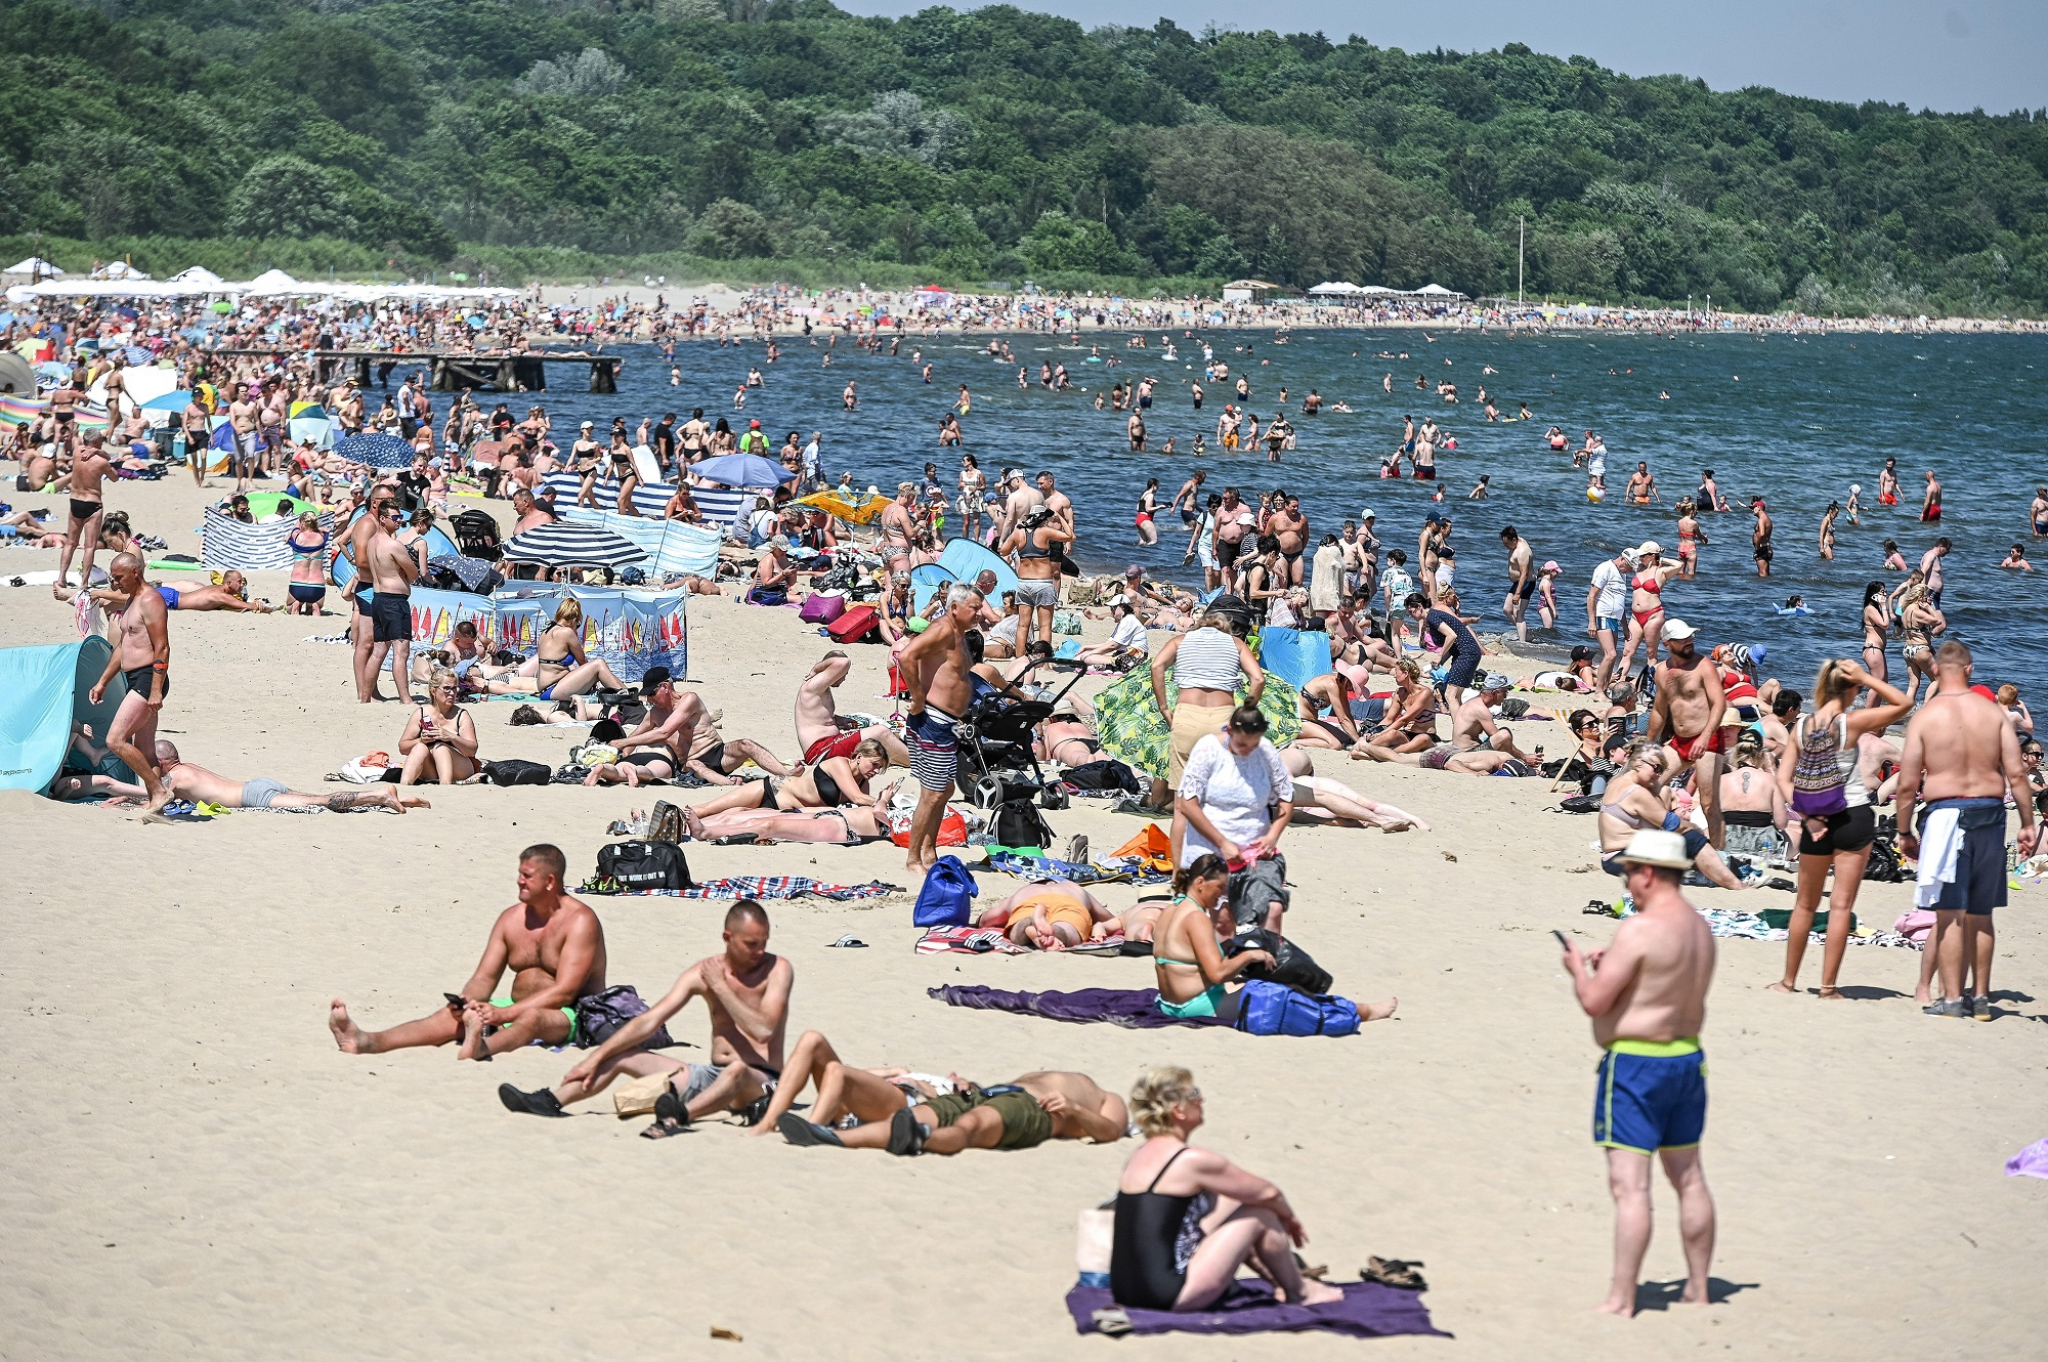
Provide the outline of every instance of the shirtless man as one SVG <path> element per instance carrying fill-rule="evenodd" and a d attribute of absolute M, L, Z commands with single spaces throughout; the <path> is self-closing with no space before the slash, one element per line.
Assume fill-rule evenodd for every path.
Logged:
<path fill-rule="evenodd" d="M 368 577 L 372 590 L 367 619 L 372 639 L 364 680 L 359 681 L 359 701 L 364 703 L 383 698 L 377 692 L 379 673 L 388 654 L 397 700 L 411 696 L 408 673 L 412 624 L 410 590 L 419 573 L 419 562 L 396 537 L 401 514 L 395 498 L 381 502 L 367 517 L 376 521 L 357 560 L 359 575 Z"/>
<path fill-rule="evenodd" d="M 260 411 L 260 401 L 255 392 L 256 384 L 243 384 L 242 396 L 230 402 L 228 410 L 229 420 L 233 433 L 230 460 L 237 491 L 245 493 L 253 489 L 253 475 L 256 470 L 259 454 L 258 422 Z"/>
<path fill-rule="evenodd" d="M 771 774 L 786 777 L 796 774 L 798 764 L 784 762 L 763 744 L 748 738 L 725 739 L 707 714 L 693 725 L 685 766 L 699 777 L 715 785 L 729 785 L 739 783 L 731 774 L 749 761 Z"/>
<path fill-rule="evenodd" d="M 1041 471 L 1036 478 L 1036 489 L 1044 505 L 1052 511 L 1056 520 L 1071 538 L 1075 531 L 1075 515 L 1073 503 L 1067 495 L 1057 489 L 1055 477 L 1050 471 Z"/>
<path fill-rule="evenodd" d="M 1649 505 L 1658 496 L 1654 476 L 1649 472 L 1646 461 L 1639 461 L 1637 468 L 1629 477 L 1625 490 L 1625 499 L 1629 504 L 1643 506 Z"/>
<path fill-rule="evenodd" d="M 325 808 L 336 813 L 359 808 L 380 807 L 402 814 L 409 808 L 431 808 L 427 800 L 410 790 L 402 790 L 381 781 L 354 791 L 324 796 L 290 790 L 283 782 L 267 778 L 236 781 L 182 760 L 177 748 L 167 740 L 157 739 L 154 748 L 164 784 L 176 798 L 216 804 L 228 808 Z M 72 772 L 59 776 L 50 789 L 54 798 L 67 799 L 102 793 L 124 798 L 147 798 L 144 787 L 103 775 Z"/>
<path fill-rule="evenodd" d="M 910 556 L 911 546 L 916 537 L 916 527 L 912 511 L 917 495 L 917 486 L 909 481 L 898 484 L 897 495 L 881 514 L 881 550 L 888 573 L 908 573 L 911 567 Z"/>
<path fill-rule="evenodd" d="M 1207 475 L 1206 471 L 1198 469 L 1184 482 L 1168 504 L 1167 510 L 1180 514 L 1184 527 L 1191 529 L 1201 517 L 1201 498 Z M 2037 523 L 2048 522 L 2048 503 L 2043 503 L 2041 509 L 2035 516 Z M 2037 529 L 2037 537 L 2042 532 Z"/>
<path fill-rule="evenodd" d="M 827 652 L 799 685 L 794 708 L 794 726 L 804 765 L 812 765 L 832 757 L 849 757 L 861 741 L 870 739 L 881 743 L 894 765 L 911 766 L 910 751 L 887 725 L 880 724 L 859 728 L 842 728 L 838 720 L 833 690 L 845 681 L 852 667 L 848 653 L 835 649 Z"/>
<path fill-rule="evenodd" d="M 929 628 L 915 637 L 899 659 L 899 670 L 910 700 L 906 725 L 912 765 L 922 789 L 910 832 L 906 868 L 922 874 L 937 860 L 936 837 L 958 772 L 959 750 L 955 729 L 966 714 L 971 695 L 971 664 L 964 638 L 982 604 L 981 594 L 970 585 L 956 583 L 947 588 L 944 609 L 935 613 Z"/>
<path fill-rule="evenodd" d="M 457 1059 L 483 1060 L 537 1041 L 552 1045 L 569 1044 L 575 1032 L 574 1008 L 579 999 L 606 991 L 607 954 L 602 926 L 590 906 L 562 891 L 567 859 L 552 844 L 536 844 L 521 851 L 518 866 L 518 903 L 497 916 L 479 964 L 459 994 L 448 994 L 446 1004 L 425 1017 L 379 1032 L 366 1032 L 352 1020 L 342 998 L 331 1001 L 328 1025 L 342 1053 L 373 1054 L 406 1047 L 458 1045 Z M 509 995 L 493 995 L 508 968 L 514 974 Z"/>
<path fill-rule="evenodd" d="M 185 439 L 186 458 L 196 487 L 207 488 L 206 473 L 212 454 L 210 443 L 210 421 L 208 413 L 195 392 L 179 417 Z"/>
<path fill-rule="evenodd" d="M 116 554 L 108 569 L 114 585 L 126 594 L 129 600 L 116 619 L 118 638 L 101 677 L 88 694 L 90 703 L 98 705 L 117 670 L 125 676 L 128 688 L 108 729 L 105 746 L 141 780 L 145 794 L 144 821 L 153 819 L 171 797 L 154 763 L 158 719 L 169 688 L 168 668 L 170 652 L 166 607 L 160 594 L 143 580 L 141 559 L 135 553 Z"/>
<path fill-rule="evenodd" d="M 1452 740 L 1420 752 L 1404 752 L 1362 741 L 1353 749 L 1353 758 L 1459 773 L 1490 776 L 1514 760 L 1533 770 L 1537 759 L 1517 748 L 1511 731 L 1499 725 L 1490 711 L 1507 695 L 1512 683 L 1502 674 L 1487 674 L 1474 694 L 1459 703 L 1453 713 Z"/>
<path fill-rule="evenodd" d="M 247 578 L 240 571 L 231 569 L 223 573 L 220 584 L 209 583 L 179 587 L 158 587 L 165 597 L 167 609 L 192 612 L 224 611 L 252 613 L 272 613 L 276 607 L 259 599 L 253 601 L 248 598 Z"/>
<path fill-rule="evenodd" d="M 104 511 L 102 481 L 111 466 L 104 452 L 104 437 L 96 432 L 86 436 L 72 459 L 69 487 L 69 518 L 53 594 L 62 599 L 66 594 L 66 583 L 74 552 L 83 544 L 81 585 L 90 585 Z"/>
<path fill-rule="evenodd" d="M 1539 585 L 1534 563 L 1532 545 L 1520 538 L 1515 526 L 1503 527 L 1500 536 L 1501 543 L 1508 553 L 1509 590 L 1504 601 L 1504 613 L 1516 626 L 1518 640 L 1528 641 L 1527 609 Z"/>
<path fill-rule="evenodd" d="M 964 1149 L 1026 1149 L 1052 1139 L 1084 1139 L 1107 1144 L 1122 1138 L 1128 1127 L 1128 1111 L 1123 1098 L 1098 1086 L 1088 1075 L 1074 1072 L 1038 1071 L 986 1089 L 972 1086 L 894 1111 L 887 1121 L 867 1122 L 840 1132 L 786 1113 L 779 1122 L 780 1132 L 794 1145 L 886 1150 L 896 1155 L 955 1154 Z"/>
<path fill-rule="evenodd" d="M 637 787 L 643 773 L 653 778 L 668 779 L 680 773 L 687 763 L 683 754 L 690 751 L 696 726 L 707 723 L 706 709 L 697 693 L 676 691 L 668 668 L 654 667 L 643 676 L 639 689 L 648 710 L 634 730 L 611 743 L 621 754 L 617 763 L 594 767 L 583 783 L 588 787 L 615 782 Z"/>
<path fill-rule="evenodd" d="M 1730 731 L 1721 727 L 1728 708 L 1719 672 L 1709 656 L 1696 650 L 1696 631 L 1682 620 L 1668 618 L 1661 634 L 1668 660 L 1655 666 L 1656 697 L 1649 715 L 1647 733 L 1651 741 L 1667 743 L 1680 760 L 1694 769 L 1693 795 L 1707 820 L 1709 843 L 1718 850 L 1724 843 L 1724 826 L 1719 795 L 1722 754 L 1729 749 Z"/>
<path fill-rule="evenodd" d="M 1935 910 L 1936 924 L 1929 948 L 1935 960 L 1942 993 L 1922 1007 L 1928 1015 L 1992 1020 L 1989 980 L 1995 949 L 1992 912 L 2007 901 L 2004 800 L 2010 793 L 2020 821 L 2016 847 L 2022 860 L 2034 854 L 2039 832 L 2015 728 L 1999 705 L 1970 690 L 1973 655 L 1960 640 L 1950 639 L 1936 653 L 1938 685 L 1908 723 L 1896 793 L 1901 852 L 1919 861 L 1915 906 Z M 1915 827 L 1914 810 L 1923 801 L 1927 809 L 1925 828 Z M 1974 971 L 1977 993 L 1967 997 L 1963 980 Z"/>
<path fill-rule="evenodd" d="M 1941 494 L 1942 486 L 1932 469 L 1925 471 L 1925 488 L 1920 518 L 1922 522 L 1930 523 L 1938 521 L 1942 518 Z"/>
<path fill-rule="evenodd" d="M 1309 538 L 1309 521 L 1302 511 L 1299 497 L 1290 495 L 1268 516 L 1267 531 L 1279 541 L 1280 551 L 1287 570 L 1287 586 L 1303 585 L 1303 550 Z"/>
<path fill-rule="evenodd" d="M 1621 923 L 1608 947 L 1583 951 L 1567 939 L 1562 961 L 1583 1011 L 1593 1019 L 1594 1040 L 1605 1052 L 1599 1067 L 1594 1112 L 1594 1142 L 1607 1151 L 1608 1179 L 1617 1214 L 1611 1293 L 1596 1309 L 1628 1318 L 1635 1310 L 1640 1268 L 1652 1234 L 1651 1158 L 1658 1157 L 1679 1198 L 1680 1229 L 1688 1271 L 1682 1302 L 1708 1304 L 1709 1272 L 1716 1230 L 1714 1206 L 1699 1159 L 1707 1105 L 1705 1062 L 1699 1039 L 1717 953 L 1709 926 L 1681 893 L 1682 876 L 1691 864 L 1679 834 L 1649 828 L 1635 833 L 1620 856 L 1637 911 Z"/>
<path fill-rule="evenodd" d="M 688 966 L 664 996 L 585 1055 L 552 1089 L 524 1092 L 508 1083 L 499 1088 L 500 1099 L 509 1111 L 552 1117 L 568 1115 L 563 1108 L 603 1090 L 619 1073 L 637 1077 L 669 1076 L 668 1091 L 657 1100 L 654 1123 L 642 1134 L 651 1139 L 678 1134 L 694 1120 L 724 1111 L 747 1112 L 756 1125 L 775 1091 L 783 1069 L 784 1038 L 794 971 L 788 959 L 769 952 L 770 924 L 765 910 L 753 899 L 736 901 L 723 919 L 723 951 Z M 711 1026 L 710 1065 L 674 1059 L 642 1049 L 689 1001 L 703 997 Z"/>
<path fill-rule="evenodd" d="M 1942 536 L 1920 559 L 1920 568 L 1925 581 L 1927 599 L 1938 612 L 1942 607 L 1941 597 L 1945 587 L 1944 574 L 1944 559 L 1952 550 L 1952 542 L 1947 536 Z"/>
<path fill-rule="evenodd" d="M 1769 578 L 1774 551 L 1771 542 L 1773 527 L 1772 519 L 1767 510 L 1765 499 L 1761 496 L 1755 496 L 1751 508 L 1755 518 L 1752 537 L 1754 559 L 1758 577 Z"/>
<path fill-rule="evenodd" d="M 523 487 L 513 492 L 511 498 L 515 519 L 511 534 L 516 535 L 532 529 L 555 522 L 556 517 L 540 505 L 531 489 Z"/>
<path fill-rule="evenodd" d="M 1888 458 L 1878 477 L 1879 505 L 1890 506 L 1899 504 L 1901 486 L 1896 470 L 1896 458 Z"/>
<path fill-rule="evenodd" d="M 395 503 L 397 494 L 394 488 L 378 485 L 371 488 L 367 509 L 349 524 L 341 554 L 356 566 L 357 572 L 351 584 L 351 598 L 354 602 L 350 628 L 353 657 L 353 670 L 361 704 L 383 698 L 378 692 L 377 670 L 371 666 L 374 626 L 371 614 L 374 591 L 371 577 L 365 569 L 369 541 L 380 531 L 383 507 Z"/>

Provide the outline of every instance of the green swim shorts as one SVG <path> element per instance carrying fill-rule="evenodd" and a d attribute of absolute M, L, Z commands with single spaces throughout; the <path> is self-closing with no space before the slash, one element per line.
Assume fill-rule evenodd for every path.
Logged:
<path fill-rule="evenodd" d="M 577 1011 L 571 1007 L 563 1007 L 559 1009 L 569 1021 L 570 1029 L 568 1038 L 562 1043 L 566 1046 L 579 1046 L 579 1021 Z M 498 1008 L 509 1008 L 515 1005 L 516 1000 L 509 996 L 493 998 L 489 1000 L 491 1005 Z"/>

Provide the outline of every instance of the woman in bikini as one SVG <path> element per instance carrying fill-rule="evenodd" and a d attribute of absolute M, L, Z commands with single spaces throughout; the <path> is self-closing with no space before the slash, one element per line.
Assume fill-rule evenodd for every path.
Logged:
<path fill-rule="evenodd" d="M 572 595 L 565 595 L 555 612 L 553 622 L 537 639 L 535 680 L 540 699 L 557 699 L 584 693 L 599 685 L 610 690 L 624 690 L 625 685 L 602 659 L 587 659 L 582 639 L 583 614 L 579 601 Z"/>
<path fill-rule="evenodd" d="M 313 511 L 300 514 L 297 527 L 287 542 L 292 554 L 292 563 L 288 591 L 292 604 L 289 613 L 313 616 L 319 615 L 326 588 L 328 534 L 320 530 L 318 516 Z"/>
<path fill-rule="evenodd" d="M 1892 621 L 1887 590 L 1883 580 L 1874 580 L 1867 583 L 1864 594 L 1861 617 L 1863 630 L 1862 655 L 1865 669 L 1880 682 L 1888 679 L 1886 649 Z"/>
<path fill-rule="evenodd" d="M 633 503 L 633 493 L 638 484 L 639 476 L 625 431 L 620 428 L 613 430 L 608 455 L 610 476 L 618 483 L 616 514 L 637 517 L 639 514 Z"/>
<path fill-rule="evenodd" d="M 845 757 L 829 757 L 789 777 L 764 776 L 729 788 L 710 799 L 685 811 L 686 823 L 735 809 L 778 809 L 786 812 L 813 809 L 837 809 L 862 805 L 873 807 L 881 796 L 870 791 L 870 782 L 890 765 L 888 755 L 879 742 L 865 738 Z M 699 836 L 693 825 L 692 836 Z"/>
<path fill-rule="evenodd" d="M 1933 636 L 1946 629 L 1946 617 L 1927 600 L 1925 585 L 1915 584 L 1907 589 L 1898 615 L 1903 637 L 1901 653 L 1909 674 L 1908 702 L 1915 698 L 1923 677 L 1932 687 L 1936 678 Z"/>
<path fill-rule="evenodd" d="M 1677 505 L 1678 557 L 1680 566 L 1679 579 L 1690 581 L 1696 576 L 1698 547 L 1704 540 L 1698 521 L 1698 505 L 1688 496 Z"/>
<path fill-rule="evenodd" d="M 442 785 L 452 785 L 475 774 L 481 767 L 477 757 L 479 740 L 472 717 L 457 705 L 459 690 L 454 672 L 444 668 L 434 670 L 429 679 L 429 706 L 417 707 L 401 736 L 398 749 L 404 758 L 400 786 L 417 785 L 431 768 L 435 780 Z"/>
<path fill-rule="evenodd" d="M 1364 739 L 1367 744 L 1403 753 L 1425 752 L 1436 743 L 1437 696 L 1434 689 L 1426 684 L 1420 664 L 1412 658 L 1402 658 L 1392 672 L 1396 690 L 1383 709 L 1382 727 Z M 1354 758 L 1360 756 L 1354 748 Z"/>
<path fill-rule="evenodd" d="M 1835 525 L 1841 509 L 1839 502 L 1831 500 L 1824 513 L 1818 530 L 1818 545 L 1819 557 L 1825 561 L 1834 559 Z"/>
<path fill-rule="evenodd" d="M 707 817 L 685 808 L 685 823 L 693 837 L 706 840 L 733 839 L 760 846 L 780 842 L 840 845 L 859 845 L 888 836 L 878 807 L 851 803 L 839 808 L 787 811 L 774 808 L 731 809 Z"/>
<path fill-rule="evenodd" d="M 1680 565 L 1664 563 L 1658 546 L 1651 542 L 1642 546 L 1637 558 L 1637 571 L 1631 578 L 1631 618 L 1628 625 L 1626 642 L 1619 659 L 1617 674 L 1626 675 L 1637 646 L 1644 646 L 1649 664 L 1656 664 L 1665 614 L 1661 593 L 1667 583 L 1679 574 Z"/>
<path fill-rule="evenodd" d="M 1224 860 L 1213 852 L 1197 856 L 1179 876 L 1176 901 L 1161 913 L 1154 926 L 1154 960 L 1159 1012 L 1177 1019 L 1216 1017 L 1227 1021 L 1235 1017 L 1238 1003 L 1236 992 L 1228 988 L 1249 967 L 1260 964 L 1270 969 L 1277 963 L 1269 952 L 1253 949 L 1225 959 L 1219 941 L 1236 935 L 1236 924 L 1225 895 L 1230 874 Z"/>
<path fill-rule="evenodd" d="M 1149 478 L 1137 501 L 1135 511 L 1135 524 L 1139 544 L 1148 546 L 1157 543 L 1158 533 L 1153 521 L 1154 514 L 1158 508 L 1157 494 L 1159 486 L 1159 478 Z"/>

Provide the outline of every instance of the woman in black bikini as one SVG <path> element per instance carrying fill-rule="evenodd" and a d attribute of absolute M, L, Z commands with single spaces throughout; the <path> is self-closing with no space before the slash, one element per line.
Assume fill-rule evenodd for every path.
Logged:
<path fill-rule="evenodd" d="M 472 717 L 457 705 L 458 683 L 453 671 L 444 668 L 435 670 L 429 677 L 430 706 L 417 708 L 402 734 L 398 748 L 404 759 L 400 786 L 417 785 L 430 769 L 440 785 L 452 785 L 476 773 L 480 769 L 477 757 L 479 741 Z"/>
<path fill-rule="evenodd" d="M 785 778 L 765 776 L 734 786 L 691 809 L 685 819 L 702 819 L 735 809 L 778 809 L 786 812 L 813 809 L 837 809 L 855 806 L 875 806 L 880 796 L 870 792 L 870 782 L 890 765 L 889 757 L 879 742 L 868 738 L 856 746 L 848 757 L 828 757 L 812 767 Z"/>
<path fill-rule="evenodd" d="M 1862 654 L 1865 669 L 1881 682 L 1888 680 L 1886 648 L 1892 621 L 1886 584 L 1879 579 L 1866 584 L 1862 612 L 1863 637 Z"/>
<path fill-rule="evenodd" d="M 602 659 L 587 659 L 582 640 L 583 613 L 580 603 L 573 595 L 565 595 L 556 610 L 553 623 L 537 639 L 535 680 L 540 699 L 560 699 L 586 692 L 599 685 L 608 690 L 624 690 L 626 686 Z"/>
<path fill-rule="evenodd" d="M 1116 1200 L 1110 1275 L 1113 1298 L 1122 1306 L 1169 1311 L 1198 1311 L 1223 1296 L 1243 1264 L 1271 1283 L 1282 1301 L 1313 1305 L 1340 1299 L 1339 1288 L 1303 1276 L 1291 1250 L 1307 1241 L 1306 1232 L 1281 1190 L 1271 1182 L 1236 1166 L 1221 1154 L 1186 1143 L 1204 1119 L 1204 1099 L 1186 1068 L 1168 1067 L 1150 1070 L 1131 1091 L 1130 1114 L 1146 1139 L 1124 1167 Z"/>
<path fill-rule="evenodd" d="M 622 516 L 639 516 L 633 504 L 633 493 L 639 481 L 637 468 L 624 429 L 614 428 L 608 453 L 610 475 L 619 485 L 616 504 L 616 513 Z"/>

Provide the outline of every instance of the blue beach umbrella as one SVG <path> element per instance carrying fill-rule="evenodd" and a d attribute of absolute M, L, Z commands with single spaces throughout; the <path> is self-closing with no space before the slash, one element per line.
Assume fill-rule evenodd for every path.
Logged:
<path fill-rule="evenodd" d="M 412 445 L 399 437 L 379 432 L 362 434 L 343 439 L 336 445 L 336 452 L 347 461 L 372 467 L 387 469 L 402 469 L 411 467 L 415 451 Z"/>
<path fill-rule="evenodd" d="M 181 412 L 193 401 L 193 393 L 187 390 L 174 390 L 144 402 L 141 409 L 147 411 Z"/>
<path fill-rule="evenodd" d="M 691 469 L 701 478 L 736 488 L 758 488 L 771 487 L 796 478 L 799 474 L 783 468 L 780 464 L 758 455 L 736 453 L 712 457 L 699 462 Z"/>

